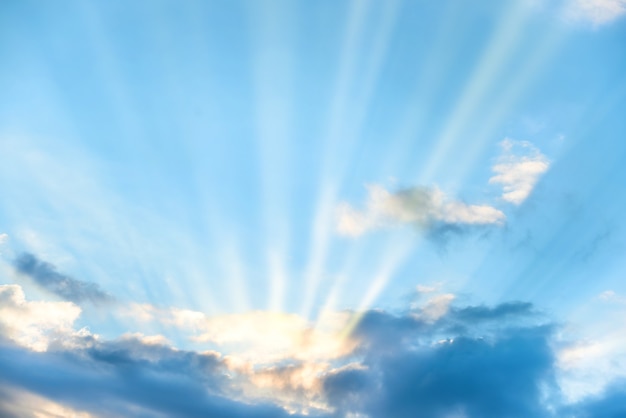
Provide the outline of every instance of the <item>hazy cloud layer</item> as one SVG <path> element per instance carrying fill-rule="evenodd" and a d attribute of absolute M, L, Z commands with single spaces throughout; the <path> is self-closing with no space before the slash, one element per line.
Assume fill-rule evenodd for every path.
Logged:
<path fill-rule="evenodd" d="M 502 185 L 503 190 L 502 199 L 508 202 L 518 205 L 525 201 L 531 193 L 540 177 L 548 170 L 550 164 L 547 158 L 532 143 L 525 141 L 515 141 L 508 138 L 501 142 L 502 153 L 497 162 L 492 168 L 495 175 L 489 179 L 489 183 Z"/>
<path fill-rule="evenodd" d="M 505 216 L 500 210 L 488 205 L 472 205 L 459 201 L 451 199 L 443 192 L 437 188 L 421 187 L 415 187 L 392 192 L 378 185 L 369 185 L 368 190 L 368 197 L 364 210 L 359 210 L 346 203 L 339 206 L 337 216 L 337 229 L 339 233 L 350 236 L 359 236 L 371 230 L 403 224 L 415 225 L 428 231 L 445 228 L 447 226 L 463 226 L 499 225 L 504 222 Z"/>
<path fill-rule="evenodd" d="M 28 253 L 23 253 L 15 260 L 14 265 L 18 272 L 31 278 L 40 287 L 64 299 L 75 303 L 90 302 L 97 304 L 107 303 L 113 300 L 112 296 L 103 291 L 97 284 L 78 280 L 58 272 L 55 266 L 47 262 L 42 261 L 32 254 Z"/>

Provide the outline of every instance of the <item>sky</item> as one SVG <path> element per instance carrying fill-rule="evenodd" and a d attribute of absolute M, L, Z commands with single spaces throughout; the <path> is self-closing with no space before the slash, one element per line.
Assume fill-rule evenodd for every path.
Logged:
<path fill-rule="evenodd" d="M 225 417 L 423 418 L 522 417 L 626 417 L 626 107 L 626 0 L 555 0 L 225 1 L 3 1 L 0 5 L 0 249 L 0 414 L 4 417 Z"/>

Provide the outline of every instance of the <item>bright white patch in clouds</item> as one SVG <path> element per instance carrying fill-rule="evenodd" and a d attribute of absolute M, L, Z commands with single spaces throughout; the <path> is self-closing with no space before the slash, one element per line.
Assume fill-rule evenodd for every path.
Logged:
<path fill-rule="evenodd" d="M 216 344 L 228 354 L 232 364 L 270 364 L 287 358 L 304 361 L 327 360 L 334 359 L 350 353 L 356 343 L 340 336 L 351 316 L 347 313 L 326 313 L 314 329 L 301 315 L 264 311 L 254 311 L 246 313 L 224 315 L 211 317 L 200 312 L 174 308 L 160 309 L 150 305 L 145 304 L 133 306 L 127 314 L 142 321 L 156 321 L 188 333 L 191 340 Z"/>
<path fill-rule="evenodd" d="M 527 141 L 515 141 L 508 138 L 501 142 L 501 146 L 503 151 L 497 162 L 492 168 L 493 172 L 497 174 L 489 179 L 489 183 L 496 184 L 501 184 L 503 189 L 502 199 L 508 202 L 518 205 L 525 201 L 532 191 L 540 177 L 548 170 L 550 164 L 547 158 L 531 143 Z"/>
<path fill-rule="evenodd" d="M 57 339 L 63 343 L 67 336 L 75 335 L 83 331 L 75 332 L 72 327 L 75 321 L 81 313 L 81 309 L 77 306 L 70 302 L 27 301 L 20 285 L 0 285 L 0 328 L 5 336 L 19 344 L 35 351 L 45 351 L 50 343 Z"/>
<path fill-rule="evenodd" d="M 566 3 L 565 13 L 567 18 L 572 20 L 587 21 L 596 26 L 609 23 L 625 15 L 626 13 L 626 0 L 571 0 Z"/>
<path fill-rule="evenodd" d="M 351 354 L 359 342 L 345 335 L 345 329 L 353 316 L 346 312 L 324 312 L 315 327 L 301 316 L 295 314 L 261 311 L 215 316 L 208 316 L 201 312 L 175 308 L 160 308 L 147 304 L 133 305 L 125 314 L 144 322 L 156 322 L 167 327 L 173 327 L 177 334 L 186 335 L 190 340 L 208 344 L 221 353 L 224 364 L 235 376 L 239 376 L 238 385 L 248 399 L 270 399 L 292 412 L 304 412 L 310 408 L 324 410 L 328 408 L 323 399 L 322 377 L 333 370 L 333 363 Z"/>
<path fill-rule="evenodd" d="M 470 205 L 463 202 L 450 199 L 446 194 L 437 188 L 417 187 L 391 192 L 379 185 L 368 185 L 368 198 L 365 209 L 360 211 L 345 203 L 340 205 L 337 212 L 337 229 L 340 234 L 351 236 L 359 236 L 371 230 L 403 224 L 412 224 L 427 228 L 439 223 L 461 225 L 479 225 L 502 224 L 506 217 L 500 210 L 488 205 Z"/>

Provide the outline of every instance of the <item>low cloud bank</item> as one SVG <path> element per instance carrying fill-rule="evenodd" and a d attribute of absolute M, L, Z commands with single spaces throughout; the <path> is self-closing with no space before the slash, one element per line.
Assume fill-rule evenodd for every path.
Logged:
<path fill-rule="evenodd" d="M 306 356 L 281 348 L 282 357 L 267 357 L 259 364 L 255 359 L 226 352 L 177 349 L 165 337 L 157 335 L 126 334 L 116 339 L 105 339 L 85 329 L 77 330 L 72 326 L 81 309 L 70 302 L 28 301 L 19 285 L 2 285 L 0 289 L 0 371 L 0 398 L 3 404 L 1 412 L 17 414 L 27 411 L 28 399 L 38 399 L 31 411 L 53 408 L 66 411 L 79 411 L 84 417 L 269 417 L 433 417 L 577 417 L 622 416 L 626 385 L 617 381 L 601 395 L 567 404 L 561 395 L 558 383 L 558 354 L 552 348 L 557 328 L 527 302 L 513 302 L 492 306 L 459 306 L 450 302 L 434 316 L 429 301 L 398 315 L 377 309 L 361 313 L 360 320 L 349 334 L 339 332 L 313 337 L 312 343 L 300 340 L 298 347 L 325 347 Z M 202 319 L 197 335 L 209 345 L 222 337 L 213 328 L 225 329 L 225 322 L 243 323 L 249 319 L 241 317 L 218 319 Z M 304 332 L 289 318 L 277 318 L 259 313 L 268 328 L 276 318 L 281 330 L 271 334 L 272 338 L 296 328 L 297 339 L 309 338 L 313 332 Z M 172 323 L 170 317 L 157 316 L 152 320 L 167 321 L 181 332 L 191 332 L 184 323 Z M 47 312 L 57 320 L 48 320 L 41 312 Z M 329 339 L 338 339 L 341 343 L 326 345 Z M 255 345 L 257 337 L 243 340 Z"/>

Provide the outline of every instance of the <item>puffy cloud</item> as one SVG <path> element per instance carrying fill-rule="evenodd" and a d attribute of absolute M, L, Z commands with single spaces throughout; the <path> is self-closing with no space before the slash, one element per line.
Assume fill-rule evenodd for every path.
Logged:
<path fill-rule="evenodd" d="M 72 328 L 82 309 L 70 302 L 27 301 L 20 285 L 0 285 L 0 329 L 2 336 L 30 349 L 37 351 L 45 351 L 52 342 L 59 340 L 63 341 L 76 333 Z"/>
<path fill-rule="evenodd" d="M 529 142 L 525 141 L 515 141 L 510 139 L 506 139 L 500 143 L 503 151 L 497 162 L 491 169 L 497 174 L 490 178 L 489 182 L 493 184 L 501 184 L 503 188 L 502 199 L 508 202 L 519 205 L 529 196 L 539 179 L 548 169 L 550 164 L 547 158 L 533 145 Z"/>
<path fill-rule="evenodd" d="M 351 236 L 359 236 L 371 230 L 402 224 L 413 224 L 430 231 L 446 226 L 499 225 L 504 222 L 505 216 L 500 210 L 488 205 L 470 205 L 460 201 L 452 200 L 437 188 L 415 187 L 394 192 L 389 191 L 379 185 L 369 185 L 368 190 L 368 198 L 365 209 L 360 211 L 345 203 L 339 206 L 337 216 L 337 229 L 339 233 Z"/>
<path fill-rule="evenodd" d="M 570 0 L 565 2 L 565 12 L 567 17 L 573 20 L 586 21 L 591 23 L 597 26 L 609 23 L 625 15 L 626 13 L 626 0 Z"/>
<path fill-rule="evenodd" d="M 38 286 L 66 300 L 77 303 L 89 301 L 95 304 L 99 304 L 109 302 L 113 300 L 112 296 L 103 291 L 97 284 L 78 280 L 58 272 L 54 265 L 40 260 L 32 254 L 28 253 L 23 253 L 14 261 L 14 265 L 18 272 L 27 276 L 33 280 Z"/>

